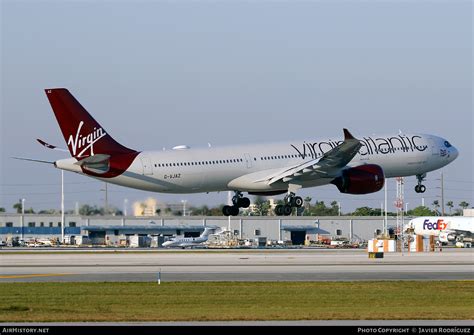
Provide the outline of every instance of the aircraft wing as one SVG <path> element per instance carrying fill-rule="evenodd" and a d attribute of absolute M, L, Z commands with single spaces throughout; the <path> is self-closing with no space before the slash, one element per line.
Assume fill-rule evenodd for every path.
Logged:
<path fill-rule="evenodd" d="M 296 180 L 304 176 L 311 176 L 323 178 L 329 178 L 336 177 L 340 170 L 350 162 L 357 153 L 361 146 L 360 141 L 352 136 L 352 135 L 348 130 L 344 128 L 344 142 L 327 152 L 321 157 L 289 168 L 267 177 L 266 179 L 269 185 L 279 181 L 288 182 Z"/>
<path fill-rule="evenodd" d="M 470 236 L 474 233 L 472 231 L 459 229 L 449 229 L 450 232 L 452 232 L 457 235 L 465 235 Z"/>

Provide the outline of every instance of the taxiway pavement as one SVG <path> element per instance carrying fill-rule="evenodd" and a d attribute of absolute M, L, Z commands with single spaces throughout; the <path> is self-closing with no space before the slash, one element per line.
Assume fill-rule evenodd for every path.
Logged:
<path fill-rule="evenodd" d="M 366 251 L 358 249 L 340 250 L 304 249 L 294 250 L 255 250 L 223 251 L 212 250 L 161 252 L 36 252 L 19 253 L 13 252 L 0 252 L 0 282 L 77 282 L 108 281 L 156 281 L 160 275 L 160 281 L 343 281 L 368 280 L 474 280 L 474 253 L 469 249 L 446 249 L 442 252 L 418 253 L 385 253 L 382 259 L 369 259 Z"/>

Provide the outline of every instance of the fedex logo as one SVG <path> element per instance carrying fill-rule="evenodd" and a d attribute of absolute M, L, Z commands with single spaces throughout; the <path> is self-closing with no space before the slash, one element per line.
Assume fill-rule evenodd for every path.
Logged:
<path fill-rule="evenodd" d="M 429 222 L 429 221 L 430 220 L 426 219 L 423 224 L 423 229 L 426 230 L 445 230 L 447 227 L 447 223 L 443 222 L 445 221 L 441 219 L 439 219 L 434 223 Z"/>

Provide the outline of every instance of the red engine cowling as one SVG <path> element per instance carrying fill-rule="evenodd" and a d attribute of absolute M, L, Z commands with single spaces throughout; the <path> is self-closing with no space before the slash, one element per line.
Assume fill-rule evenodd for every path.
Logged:
<path fill-rule="evenodd" d="M 335 179 L 330 183 L 336 185 L 341 193 L 356 194 L 365 194 L 379 191 L 384 186 L 384 174 L 382 169 L 380 166 L 373 164 L 368 164 L 347 169 L 342 172 L 342 176 Z"/>

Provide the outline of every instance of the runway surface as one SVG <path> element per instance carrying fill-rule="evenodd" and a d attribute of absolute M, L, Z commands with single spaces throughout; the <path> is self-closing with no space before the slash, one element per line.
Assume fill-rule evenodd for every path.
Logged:
<path fill-rule="evenodd" d="M 471 249 L 445 249 L 441 252 L 421 253 L 385 253 L 383 259 L 369 259 L 366 251 L 358 249 L 340 250 L 308 249 L 284 250 L 256 250 L 225 251 L 209 250 L 167 252 L 163 251 L 147 252 L 45 252 L 41 249 L 37 252 L 19 253 L 0 250 L 0 282 L 57 282 L 130 281 L 157 281 L 158 277 L 163 281 L 324 281 L 411 280 L 474 280 L 474 255 Z"/>

